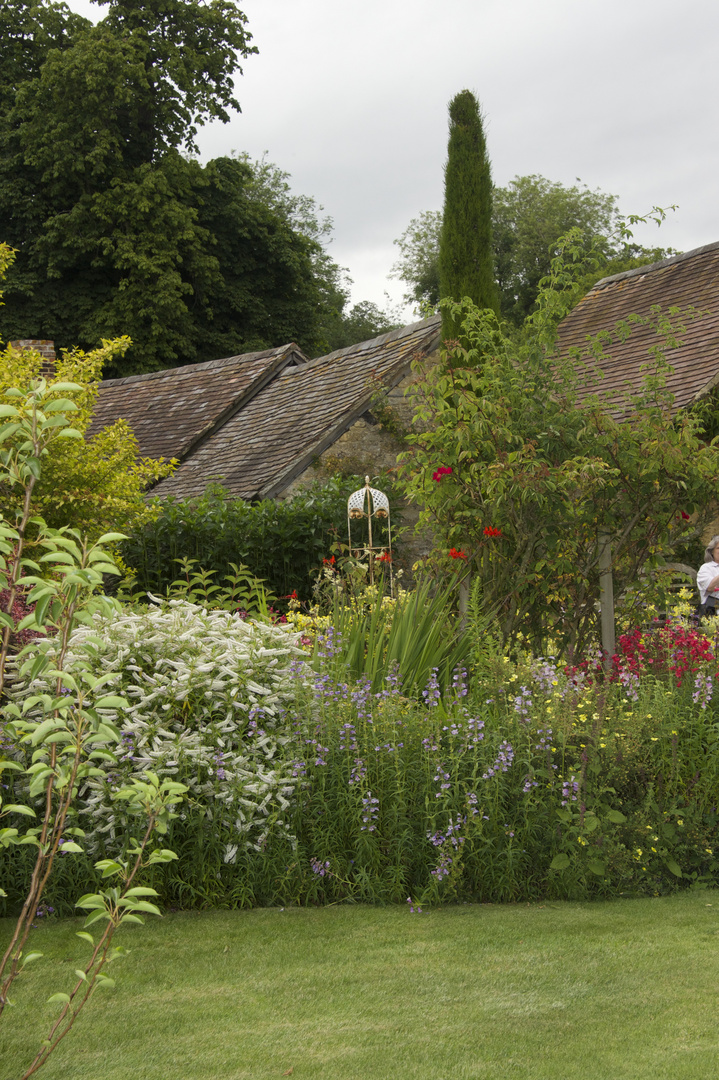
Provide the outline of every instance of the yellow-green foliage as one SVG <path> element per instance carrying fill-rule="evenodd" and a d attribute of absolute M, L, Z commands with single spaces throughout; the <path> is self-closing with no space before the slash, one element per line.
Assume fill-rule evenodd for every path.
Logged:
<path fill-rule="evenodd" d="M 145 502 L 144 493 L 150 484 L 173 471 L 174 462 L 138 458 L 138 443 L 128 424 L 121 419 L 90 439 L 54 439 L 43 463 L 42 474 L 33 492 L 33 510 L 53 527 L 72 526 L 94 539 L 108 530 L 136 528 L 157 514 Z M 57 359 L 55 376 L 48 380 L 48 385 L 75 383 L 81 388 L 75 391 L 62 390 L 57 397 L 70 398 L 78 408 L 72 415 L 72 426 L 84 434 L 90 423 L 104 366 L 127 350 L 131 340 L 126 337 L 103 341 L 101 347 L 88 352 L 77 349 L 67 350 Z M 15 349 L 8 345 L 0 353 L 0 399 L 9 387 L 27 388 L 32 380 L 39 378 L 43 359 L 39 352 Z M 0 280 L 12 261 L 13 253 L 7 245 L 0 244 Z M 4 509 L 4 497 L 0 494 L 0 509 Z"/>

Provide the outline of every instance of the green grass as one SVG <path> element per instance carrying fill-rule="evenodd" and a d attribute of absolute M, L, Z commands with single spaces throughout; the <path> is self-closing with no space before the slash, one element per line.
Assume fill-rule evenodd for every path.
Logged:
<path fill-rule="evenodd" d="M 40 1075 L 46 1080 L 261 1080 L 284 1076 L 338 1080 L 497 1080 L 504 1077 L 530 1080 L 704 1080 L 719 1074 L 718 978 L 719 892 L 693 892 L 665 898 L 604 903 L 549 903 L 530 906 L 460 906 L 412 916 L 407 909 L 351 907 L 172 914 L 122 934 L 131 954 L 113 965 L 117 986 L 99 993 Z M 31 1013 L 31 1003 L 67 987 L 85 947 L 73 934 L 80 923 L 65 921 L 39 927 L 33 945 L 49 957 L 30 967 L 15 991 L 16 1006 L 0 1025 L 0 1080 L 20 1076 L 54 1010 L 50 1005 Z M 0 938 L 7 936 L 8 920 L 0 924 Z"/>

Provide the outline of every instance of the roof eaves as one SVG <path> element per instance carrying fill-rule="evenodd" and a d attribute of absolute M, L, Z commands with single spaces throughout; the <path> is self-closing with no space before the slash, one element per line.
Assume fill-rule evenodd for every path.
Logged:
<path fill-rule="evenodd" d="M 441 316 L 436 315 L 409 325 L 357 344 L 346 347 L 321 357 L 313 359 L 310 363 L 317 363 L 332 360 L 362 351 L 369 351 L 399 340 L 404 337 L 410 338 L 424 328 L 428 330 L 434 328 L 436 332 L 431 339 L 431 347 L 424 346 L 425 350 L 429 352 L 439 343 L 441 332 Z"/>
<path fill-rule="evenodd" d="M 719 249 L 719 241 L 717 241 L 659 261 L 603 278 L 596 282 L 587 295 L 591 296 L 594 291 L 623 280 L 640 277 L 652 272 L 680 263 L 705 253 Z"/>
<path fill-rule="evenodd" d="M 196 364 L 189 364 L 162 370 L 110 379 L 102 380 L 99 385 L 102 389 L 159 380 L 163 380 L 169 377 L 182 377 L 182 375 L 192 375 L 199 371 L 216 371 L 235 363 L 240 359 L 248 363 L 276 353 L 281 358 L 287 357 L 287 364 L 293 361 L 299 365 L 307 363 L 308 359 L 296 343 L 292 342 L 282 346 L 250 353 L 236 355 Z"/>

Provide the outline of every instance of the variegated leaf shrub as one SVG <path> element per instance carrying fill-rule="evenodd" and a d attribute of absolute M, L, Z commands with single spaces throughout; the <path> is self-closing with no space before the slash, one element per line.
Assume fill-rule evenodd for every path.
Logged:
<path fill-rule="evenodd" d="M 284 817 L 296 781 L 280 749 L 288 741 L 283 718 L 298 685 L 290 676 L 290 663 L 297 652 L 296 635 L 279 626 L 248 620 L 221 610 L 208 610 L 185 601 L 173 601 L 138 612 L 126 611 L 95 619 L 73 631 L 65 658 L 66 671 L 89 669 L 103 677 L 103 694 L 121 694 L 130 704 L 129 710 L 101 710 L 122 732 L 121 743 L 100 775 L 89 778 L 79 794 L 79 819 L 87 834 L 87 850 L 92 854 L 115 851 L 132 823 L 112 794 L 151 770 L 160 777 L 182 781 L 189 789 L 187 813 L 200 814 L 210 835 L 224 835 L 224 861 L 233 862 L 240 847 L 261 848 L 272 828 L 285 828 Z M 12 695 L 18 703 L 49 691 L 43 678 L 16 684 Z M 54 649 L 52 640 L 43 643 L 46 650 Z M 32 718 L 37 705 L 25 714 Z"/>

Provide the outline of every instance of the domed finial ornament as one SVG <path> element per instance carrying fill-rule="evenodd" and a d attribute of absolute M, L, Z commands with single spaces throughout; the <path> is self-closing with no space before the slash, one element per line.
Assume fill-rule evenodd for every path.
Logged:
<path fill-rule="evenodd" d="M 368 558 L 370 584 L 374 584 L 374 564 L 377 557 L 389 564 L 390 580 L 390 594 L 393 595 L 393 580 L 391 554 L 391 528 L 389 500 L 386 494 L 371 486 L 369 476 L 365 476 L 365 486 L 350 494 L 347 505 L 349 548 L 353 552 L 352 537 L 352 523 L 366 518 L 368 526 L 368 543 L 358 550 Z M 373 519 L 387 523 L 388 542 L 382 545 L 374 545 L 372 527 Z"/>

